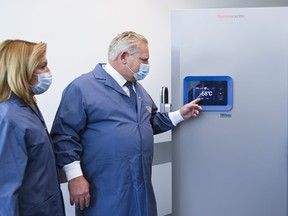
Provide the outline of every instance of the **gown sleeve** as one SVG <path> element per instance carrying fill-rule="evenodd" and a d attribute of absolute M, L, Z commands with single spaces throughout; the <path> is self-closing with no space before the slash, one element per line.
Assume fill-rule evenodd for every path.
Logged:
<path fill-rule="evenodd" d="M 25 170 L 27 163 L 27 154 L 25 142 L 25 136 L 24 132 L 17 126 L 22 123 L 14 123 L 4 119 L 0 119 L 0 168 L 1 172 L 0 177 L 0 215 L 8 215 L 19 216 L 19 189 L 22 183 L 24 176 Z"/>
<path fill-rule="evenodd" d="M 80 89 L 72 83 L 63 91 L 62 98 L 55 117 L 52 127 L 51 132 L 51 136 L 54 144 L 57 162 L 58 166 L 61 168 L 68 164 L 70 164 L 75 161 L 80 161 L 80 157 L 82 153 L 83 149 L 81 142 L 81 135 L 84 131 L 86 126 L 86 121 L 87 117 L 85 111 L 85 102 L 82 96 Z"/>
<path fill-rule="evenodd" d="M 167 112 L 162 112 L 164 113 L 158 112 L 157 106 L 152 102 L 153 103 L 151 116 L 150 121 L 150 122 L 152 126 L 154 135 L 165 132 L 175 127 L 172 122 Z"/>

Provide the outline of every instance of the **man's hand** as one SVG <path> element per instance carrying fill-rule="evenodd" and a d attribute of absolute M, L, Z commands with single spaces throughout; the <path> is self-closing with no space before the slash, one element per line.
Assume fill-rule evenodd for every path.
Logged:
<path fill-rule="evenodd" d="M 76 207 L 81 209 L 82 211 L 86 206 L 86 208 L 89 207 L 90 203 L 89 182 L 88 184 L 87 180 L 82 176 L 80 176 L 70 180 L 68 183 L 68 187 L 70 195 L 70 203 L 71 205 L 75 204 Z"/>
<path fill-rule="evenodd" d="M 189 103 L 186 104 L 180 108 L 180 113 L 184 119 L 185 120 L 190 119 L 192 117 L 196 117 L 200 112 L 201 109 L 202 111 L 202 107 L 197 104 L 200 100 L 200 98 L 198 98 L 194 100 Z"/>

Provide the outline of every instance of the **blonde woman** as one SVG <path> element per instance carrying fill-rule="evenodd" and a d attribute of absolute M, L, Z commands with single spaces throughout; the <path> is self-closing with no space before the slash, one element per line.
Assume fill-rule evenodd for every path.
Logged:
<path fill-rule="evenodd" d="M 45 43 L 35 43 L 19 40 L 6 40 L 0 44 L 0 168 L 1 172 L 0 177 L 0 215 L 27 216 L 61 216 L 65 215 L 63 201 L 58 179 L 53 147 L 43 118 L 40 111 L 37 106 L 34 95 L 43 93 L 48 89 L 52 81 L 52 77 L 47 64 Z"/>

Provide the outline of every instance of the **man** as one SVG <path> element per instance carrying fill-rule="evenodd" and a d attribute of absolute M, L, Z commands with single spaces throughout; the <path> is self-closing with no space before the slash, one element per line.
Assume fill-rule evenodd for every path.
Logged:
<path fill-rule="evenodd" d="M 93 71 L 76 78 L 64 91 L 61 102 L 54 121 L 51 133 L 54 142 L 58 164 L 64 171 L 68 180 L 68 186 L 70 194 L 70 203 L 76 206 L 76 215 L 95 216 L 157 216 L 156 203 L 151 181 L 151 174 L 153 154 L 153 135 L 172 129 L 181 121 L 198 115 L 201 107 L 197 105 L 198 99 L 185 105 L 177 111 L 169 113 L 159 113 L 156 106 L 149 95 L 138 81 L 144 78 L 149 71 L 149 55 L 148 42 L 145 37 L 134 32 L 124 32 L 114 38 L 108 49 L 108 64 L 98 64 Z M 125 84 L 128 80 L 132 84 L 132 88 Z"/>

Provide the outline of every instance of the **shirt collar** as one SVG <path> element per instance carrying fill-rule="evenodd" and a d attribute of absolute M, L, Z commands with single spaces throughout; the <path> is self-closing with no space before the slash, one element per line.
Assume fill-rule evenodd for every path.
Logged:
<path fill-rule="evenodd" d="M 124 86 L 127 81 L 122 75 L 118 72 L 108 63 L 107 64 L 103 64 L 102 66 L 105 71 L 111 76 L 112 76 L 112 77 L 121 87 Z"/>

